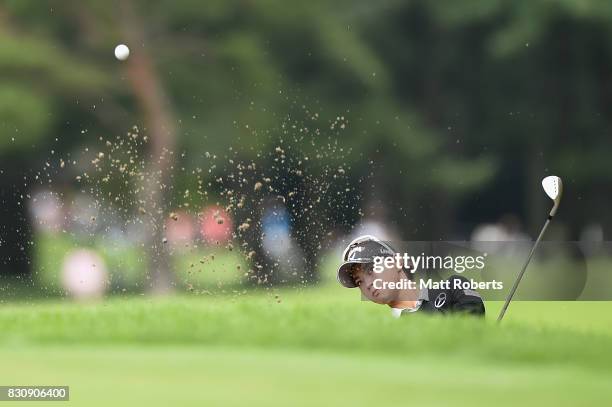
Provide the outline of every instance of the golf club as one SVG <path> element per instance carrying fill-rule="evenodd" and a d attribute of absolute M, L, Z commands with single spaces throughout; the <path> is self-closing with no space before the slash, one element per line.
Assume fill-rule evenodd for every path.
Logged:
<path fill-rule="evenodd" d="M 545 192 L 554 202 L 554 204 L 544 225 L 538 237 L 533 246 L 525 263 L 505 301 L 497 320 L 499 322 L 502 320 L 516 290 L 536 249 L 553 217 L 556 213 L 561 199 L 562 191 L 563 187 L 561 178 L 554 176 L 547 176 L 542 181 L 542 185 Z"/>

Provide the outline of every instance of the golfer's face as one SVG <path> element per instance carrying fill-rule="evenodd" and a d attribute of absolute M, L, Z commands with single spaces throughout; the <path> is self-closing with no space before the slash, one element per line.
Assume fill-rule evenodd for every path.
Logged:
<path fill-rule="evenodd" d="M 381 281 L 392 282 L 397 282 L 400 278 L 401 270 L 394 268 L 387 268 L 381 273 L 374 273 L 372 264 L 355 264 L 352 268 L 352 274 L 353 278 L 358 285 L 363 295 L 371 301 L 381 304 L 386 304 L 397 299 L 399 295 L 399 290 L 394 290 L 382 288 Z M 375 285 L 375 280 L 380 280 L 376 283 Z M 376 284 L 379 288 L 375 288 Z"/>

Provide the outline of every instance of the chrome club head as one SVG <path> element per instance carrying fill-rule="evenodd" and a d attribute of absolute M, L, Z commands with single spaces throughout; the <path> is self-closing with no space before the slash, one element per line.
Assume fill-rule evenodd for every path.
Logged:
<path fill-rule="evenodd" d="M 563 186 L 561 178 L 554 176 L 547 176 L 542 181 L 542 185 L 545 192 L 554 202 L 554 205 L 550 213 L 550 216 L 554 216 L 557 210 L 562 196 Z"/>

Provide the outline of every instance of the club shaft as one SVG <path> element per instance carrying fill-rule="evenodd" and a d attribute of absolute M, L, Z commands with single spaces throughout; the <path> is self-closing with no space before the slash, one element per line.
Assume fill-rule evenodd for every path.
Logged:
<path fill-rule="evenodd" d="M 506 311 L 521 280 L 531 259 L 549 224 L 552 218 L 553 217 L 549 216 L 531 250 L 527 259 L 523 266 L 521 271 L 518 276 L 512 288 L 507 297 L 499 315 L 496 321 L 500 322 L 504 316 Z"/>

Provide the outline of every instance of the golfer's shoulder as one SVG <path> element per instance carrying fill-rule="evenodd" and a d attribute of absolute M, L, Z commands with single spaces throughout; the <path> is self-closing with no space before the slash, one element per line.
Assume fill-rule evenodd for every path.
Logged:
<path fill-rule="evenodd" d="M 448 278 L 452 300 L 455 309 L 459 311 L 463 310 L 475 314 L 484 314 L 485 310 L 482 298 L 478 291 L 471 289 L 470 284 L 468 279 L 459 275 L 453 275 Z"/>

